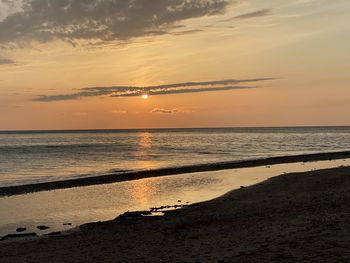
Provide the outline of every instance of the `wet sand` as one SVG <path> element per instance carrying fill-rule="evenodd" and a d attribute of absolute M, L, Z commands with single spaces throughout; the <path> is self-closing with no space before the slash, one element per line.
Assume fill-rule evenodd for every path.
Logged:
<path fill-rule="evenodd" d="M 320 153 L 288 156 L 272 157 L 262 159 L 252 160 L 235 161 L 231 162 L 215 163 L 178 167 L 157 169 L 144 171 L 135 171 L 120 173 L 119 172 L 103 175 L 65 180 L 16 186 L 0 187 L 0 197 L 14 195 L 43 191 L 70 188 L 81 186 L 85 186 L 103 184 L 135 180 L 145 178 L 198 172 L 223 170 L 230 169 L 244 168 L 261 166 L 288 163 L 307 162 L 327 160 L 333 160 L 342 159 L 350 157 L 350 151 L 341 151 L 343 152 Z"/>
<path fill-rule="evenodd" d="M 0 243 L 0 262 L 350 262 L 350 167 L 339 168 L 282 175 L 252 186 L 230 192 L 219 198 L 166 213 L 164 217 L 122 217 L 108 222 L 92 223 L 81 226 L 79 230 L 67 235 L 40 238 L 32 240 Z"/>

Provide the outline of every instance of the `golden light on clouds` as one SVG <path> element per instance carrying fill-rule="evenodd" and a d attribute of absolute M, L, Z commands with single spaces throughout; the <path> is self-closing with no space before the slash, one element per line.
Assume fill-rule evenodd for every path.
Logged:
<path fill-rule="evenodd" d="M 77 129 L 187 127 L 242 126 L 349 125 L 349 61 L 350 25 L 349 21 L 350 1 L 345 0 L 333 1 L 266 1 L 252 0 L 243 5 L 230 0 L 205 0 L 153 1 L 151 5 L 141 0 L 103 0 L 77 7 L 71 4 L 76 1 L 0 0 L 0 130 L 27 129 Z M 23 1 L 27 4 L 25 9 L 21 8 Z M 128 5 L 123 2 L 132 2 L 138 4 Z"/>

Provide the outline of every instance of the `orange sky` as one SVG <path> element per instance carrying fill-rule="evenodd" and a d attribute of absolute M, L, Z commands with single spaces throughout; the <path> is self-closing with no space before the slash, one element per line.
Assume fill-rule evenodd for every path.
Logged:
<path fill-rule="evenodd" d="M 157 0 L 145 6 L 141 0 L 135 1 L 138 6 L 120 6 L 121 0 L 113 0 L 116 9 L 110 7 L 108 12 L 100 12 L 104 6 L 89 7 L 68 5 L 63 8 L 53 0 L 31 0 L 29 6 L 23 7 L 20 1 L 14 1 L 12 5 L 0 0 L 0 97 L 0 130 L 33 129 L 88 129 L 121 128 L 244 126 L 342 125 L 350 125 L 349 115 L 350 111 L 349 71 L 350 65 L 350 2 L 346 0 L 330 1 L 297 0 L 247 1 L 203 0 L 201 5 L 164 6 L 165 1 Z M 108 92 L 112 86 L 118 91 L 123 86 L 132 86 L 126 93 L 134 92 L 137 88 L 180 83 L 188 83 L 180 87 L 154 89 L 148 99 L 142 99 L 141 95 L 114 97 L 118 92 Z M 239 80 L 250 80 L 258 78 L 274 78 L 270 80 L 225 85 L 220 91 L 217 84 L 203 85 L 206 81 Z M 97 87 L 96 95 L 84 95 L 84 88 Z M 38 15 L 35 8 L 40 8 L 43 12 Z M 188 82 L 201 83 L 191 87 Z M 79 94 L 72 99 L 71 94 Z M 22 22 L 25 26 L 17 27 Z"/>

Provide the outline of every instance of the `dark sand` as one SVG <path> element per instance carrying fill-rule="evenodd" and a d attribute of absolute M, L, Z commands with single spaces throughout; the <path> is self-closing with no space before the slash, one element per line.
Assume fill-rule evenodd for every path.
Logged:
<path fill-rule="evenodd" d="M 114 173 L 103 175 L 79 178 L 58 181 L 39 183 L 24 185 L 4 187 L 0 188 L 0 197 L 14 195 L 43 191 L 84 186 L 110 183 L 134 180 L 151 177 L 156 177 L 188 173 L 210 171 L 241 168 L 253 167 L 286 163 L 307 162 L 327 160 L 332 160 L 348 158 L 350 157 L 350 151 L 341 151 L 343 152 L 320 153 L 289 156 L 272 157 L 261 159 L 216 163 L 193 165 L 180 167 L 166 168 L 142 171 L 132 171 L 121 173 L 118 171 Z"/>
<path fill-rule="evenodd" d="M 121 219 L 100 223 L 93 223 L 82 226 L 81 230 L 64 236 L 38 238 L 30 241 L 0 242 L 0 262 L 167 262 L 350 262 L 350 167 L 339 168 L 302 173 L 288 174 L 278 176 L 256 185 L 233 191 L 219 198 L 167 213 L 164 217 L 147 217 L 131 219 Z"/>

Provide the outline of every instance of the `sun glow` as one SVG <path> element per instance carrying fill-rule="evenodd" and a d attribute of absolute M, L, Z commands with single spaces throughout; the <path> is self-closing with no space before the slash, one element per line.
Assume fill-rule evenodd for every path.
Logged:
<path fill-rule="evenodd" d="M 148 99 L 149 96 L 146 94 L 144 94 L 140 97 L 142 97 L 142 99 Z"/>

